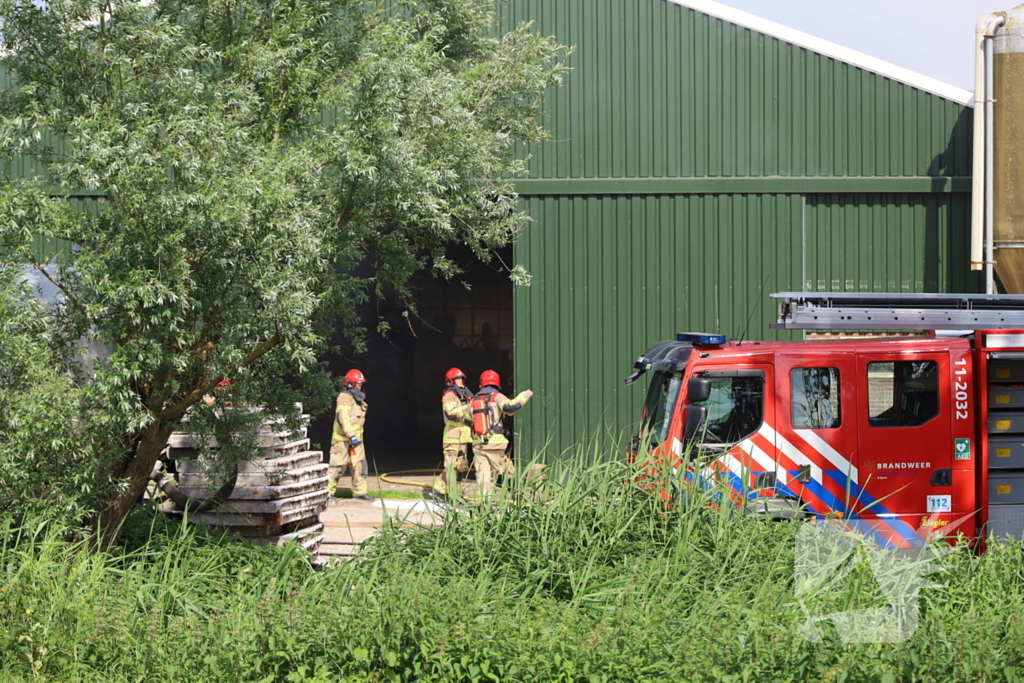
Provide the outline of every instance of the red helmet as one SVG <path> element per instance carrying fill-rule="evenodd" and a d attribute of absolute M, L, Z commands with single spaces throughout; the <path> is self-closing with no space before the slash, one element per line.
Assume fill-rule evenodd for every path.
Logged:
<path fill-rule="evenodd" d="M 367 380 L 361 371 L 357 369 L 350 369 L 346 374 L 344 379 L 347 388 L 352 388 L 357 383 L 362 383 Z"/>
<path fill-rule="evenodd" d="M 460 378 L 465 379 L 466 375 L 458 368 L 454 367 L 445 372 L 445 383 L 447 387 L 453 386 L 455 380 Z"/>
<path fill-rule="evenodd" d="M 480 377 L 480 387 L 491 386 L 500 387 L 500 377 L 497 372 L 490 370 L 485 370 Z"/>

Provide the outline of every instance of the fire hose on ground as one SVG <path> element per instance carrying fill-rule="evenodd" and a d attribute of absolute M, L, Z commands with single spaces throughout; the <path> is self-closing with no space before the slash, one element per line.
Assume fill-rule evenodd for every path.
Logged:
<path fill-rule="evenodd" d="M 390 478 L 392 477 L 413 475 L 416 474 L 426 474 L 439 475 L 445 471 L 442 469 L 415 469 L 411 470 L 405 470 L 387 473 L 383 473 L 378 476 L 379 480 L 392 484 L 425 488 L 432 488 L 432 481 L 425 482 L 419 481 L 407 481 Z"/>

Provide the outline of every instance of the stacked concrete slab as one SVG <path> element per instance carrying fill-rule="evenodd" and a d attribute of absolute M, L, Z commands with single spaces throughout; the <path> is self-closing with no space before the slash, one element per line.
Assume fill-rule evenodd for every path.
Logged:
<path fill-rule="evenodd" d="M 208 511 L 188 513 L 188 521 L 196 524 L 223 527 L 258 544 L 280 544 L 294 540 L 315 556 L 323 540 L 323 526 L 319 516 L 326 508 L 330 495 L 326 488 L 327 468 L 321 451 L 310 450 L 306 430 L 309 415 L 303 415 L 303 427 L 297 432 L 290 431 L 281 422 L 269 421 L 257 428 L 256 439 L 263 457 L 237 463 L 225 477 L 236 472 L 234 488 L 224 500 L 214 503 Z M 175 461 L 179 491 L 192 499 L 202 500 L 212 497 L 222 485 L 223 481 L 212 481 L 198 454 L 199 437 L 186 432 L 174 432 L 168 442 L 167 458 Z M 219 445 L 215 439 L 208 439 L 208 447 L 215 452 Z"/>

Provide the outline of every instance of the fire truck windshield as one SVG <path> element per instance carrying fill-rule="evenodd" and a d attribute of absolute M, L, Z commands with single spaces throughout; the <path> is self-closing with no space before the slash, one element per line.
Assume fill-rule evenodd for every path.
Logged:
<path fill-rule="evenodd" d="M 764 390 L 764 377 L 709 377 L 711 384 L 711 393 L 708 400 L 699 404 L 707 407 L 708 413 L 705 430 L 702 441 L 706 444 L 731 444 L 749 436 L 760 428 L 763 418 Z"/>
<path fill-rule="evenodd" d="M 652 448 L 663 442 L 667 437 L 672 415 L 679 397 L 682 381 L 682 373 L 659 371 L 654 373 L 644 406 L 641 425 L 641 438 L 648 439 Z"/>

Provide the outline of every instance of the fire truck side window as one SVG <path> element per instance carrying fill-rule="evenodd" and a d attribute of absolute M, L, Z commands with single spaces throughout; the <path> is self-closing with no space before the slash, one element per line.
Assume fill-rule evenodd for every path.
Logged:
<path fill-rule="evenodd" d="M 709 399 L 701 404 L 708 408 L 708 417 L 703 441 L 707 444 L 732 444 L 751 435 L 759 429 L 763 421 L 764 377 L 718 377 L 710 376 L 711 392 Z"/>
<path fill-rule="evenodd" d="M 791 392 L 792 424 L 794 428 L 827 429 L 840 427 L 840 374 L 838 368 L 824 367 L 822 368 L 798 368 L 791 371 Z"/>
<path fill-rule="evenodd" d="M 869 423 L 875 427 L 906 427 L 922 425 L 939 414 L 938 364 L 934 361 L 868 362 L 867 375 L 869 414 Z"/>

